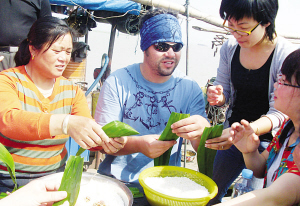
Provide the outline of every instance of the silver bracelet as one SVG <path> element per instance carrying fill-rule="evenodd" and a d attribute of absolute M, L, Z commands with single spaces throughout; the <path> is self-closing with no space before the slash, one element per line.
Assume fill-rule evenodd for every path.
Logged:
<path fill-rule="evenodd" d="M 68 131 L 68 123 L 70 115 L 68 115 L 70 114 L 66 115 L 63 121 L 62 126 L 62 130 L 63 134 L 67 135 L 68 133 L 67 129 Z"/>

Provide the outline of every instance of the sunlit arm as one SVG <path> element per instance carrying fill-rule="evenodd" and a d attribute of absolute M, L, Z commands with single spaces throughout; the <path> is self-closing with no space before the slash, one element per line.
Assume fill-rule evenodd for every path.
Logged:
<path fill-rule="evenodd" d="M 290 173 L 285 173 L 274 182 L 270 187 L 250 192 L 228 201 L 216 205 L 221 206 L 252 206 L 256 205 L 271 206 L 285 206 L 292 205 L 296 204 L 300 202 L 300 176 Z"/>

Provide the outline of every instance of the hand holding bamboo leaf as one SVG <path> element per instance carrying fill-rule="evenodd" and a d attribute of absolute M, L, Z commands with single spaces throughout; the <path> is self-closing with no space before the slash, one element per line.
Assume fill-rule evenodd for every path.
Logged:
<path fill-rule="evenodd" d="M 100 125 L 98 124 L 92 119 L 85 117 L 74 115 L 69 115 L 69 117 L 66 125 L 65 132 L 73 138 L 78 145 L 85 149 L 89 149 L 93 147 L 96 147 L 101 145 L 105 142 L 109 142 L 110 141 L 108 137 L 103 130 L 102 130 Z M 58 125 L 59 134 L 62 134 L 62 123 L 66 115 L 52 115 L 50 121 L 50 133 L 52 136 L 57 135 L 58 130 L 57 132 L 54 128 L 55 128 L 56 122 L 61 122 Z"/>
<path fill-rule="evenodd" d="M 56 191 L 59 187 L 60 183 L 59 181 L 50 181 L 38 180 L 34 180 L 29 183 L 21 188 L 12 193 L 0 201 L 0 205 L 15 206 L 15 205 L 22 206 L 29 206 L 52 205 L 53 202 L 59 201 L 67 197 L 67 192 L 63 191 Z M 66 202 L 66 203 L 61 206 L 69 206 L 68 202 Z"/>
<path fill-rule="evenodd" d="M 138 137 L 139 143 L 137 147 L 139 148 L 139 152 L 143 153 L 146 156 L 153 159 L 158 157 L 160 156 L 177 143 L 176 140 L 164 141 L 157 140 L 159 139 L 159 135 L 145 135 L 143 136 Z M 131 143 L 127 144 L 128 145 Z"/>
<path fill-rule="evenodd" d="M 207 127 L 205 128 L 201 137 L 201 140 L 197 150 L 197 159 L 199 172 L 204 174 L 210 177 L 212 177 L 213 165 L 214 159 L 217 151 L 205 147 L 205 142 L 209 139 L 215 138 L 221 136 L 223 129 L 223 125 L 220 124 L 213 127 Z"/>
<path fill-rule="evenodd" d="M 17 188 L 17 183 L 15 175 L 15 166 L 14 161 L 11 155 L 5 147 L 0 143 L 0 161 L 4 162 L 9 172 L 12 179 L 15 184 L 15 186 L 11 194 L 8 197 L 7 193 L 1 193 L 0 196 L 1 201 L 1 205 L 40 205 L 44 203 L 55 202 L 53 201 L 58 201 L 65 198 L 67 194 L 63 191 L 59 192 L 52 192 L 57 190 L 60 182 L 45 182 L 36 180 L 29 183 L 21 188 Z M 20 204 L 20 200 L 23 202 Z M 51 191 L 51 193 L 48 192 Z"/>
<path fill-rule="evenodd" d="M 204 145 L 208 148 L 216 150 L 222 150 L 229 149 L 232 145 L 233 144 L 232 139 L 232 134 L 230 133 L 230 129 L 232 128 L 228 128 L 224 129 L 221 135 L 221 136 L 215 138 L 209 139 L 206 141 L 206 145 Z"/>
<path fill-rule="evenodd" d="M 188 117 L 191 115 L 189 114 L 184 114 L 172 112 L 170 116 L 167 124 L 159 139 L 159 140 L 164 141 L 177 140 L 178 137 L 177 134 L 173 133 L 171 127 L 172 124 L 178 121 Z M 161 156 L 154 159 L 154 166 L 168 165 L 172 148 L 171 146 L 164 154 L 161 155 Z"/>
<path fill-rule="evenodd" d="M 53 206 L 57 206 L 62 205 L 67 201 L 68 201 L 70 206 L 74 206 L 76 203 L 79 194 L 80 188 L 81 180 L 83 169 L 84 158 L 82 158 L 79 156 L 75 156 L 71 155 L 68 160 L 66 165 L 59 189 L 59 191 L 66 191 L 67 193 L 67 198 L 53 204 Z"/>
<path fill-rule="evenodd" d="M 113 121 L 109 123 L 102 127 L 102 131 L 104 131 L 106 135 L 110 138 L 114 138 L 118 137 L 134 135 L 139 134 L 139 132 L 138 132 L 130 126 L 129 125 L 119 121 Z M 80 148 L 77 153 L 76 156 L 78 156 L 82 154 L 85 150 L 86 149 Z"/>
<path fill-rule="evenodd" d="M 190 140 L 193 147 L 196 152 L 203 132 L 205 127 L 210 127 L 210 125 L 208 121 L 203 117 L 199 115 L 194 115 L 176 122 L 172 124 L 171 128 L 173 133 L 176 133 L 176 135 L 188 140 Z"/>

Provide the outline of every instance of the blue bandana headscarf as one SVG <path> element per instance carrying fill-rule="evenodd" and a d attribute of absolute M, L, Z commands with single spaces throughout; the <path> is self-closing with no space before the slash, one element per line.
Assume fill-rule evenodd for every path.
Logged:
<path fill-rule="evenodd" d="M 158 42 L 170 42 L 179 43 L 183 44 L 182 39 L 181 28 L 178 21 L 176 17 L 170 14 L 159 14 L 145 21 L 140 31 L 141 41 L 140 46 L 142 50 L 143 51 L 144 51 L 152 45 Z"/>

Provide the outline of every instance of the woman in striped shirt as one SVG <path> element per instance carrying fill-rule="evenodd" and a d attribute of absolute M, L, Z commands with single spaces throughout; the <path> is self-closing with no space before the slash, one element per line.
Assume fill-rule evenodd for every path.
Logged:
<path fill-rule="evenodd" d="M 31 28 L 27 38 L 21 44 L 15 58 L 17 67 L 6 70 L 0 73 L 0 141 L 8 150 L 11 153 L 15 163 L 17 180 L 18 185 L 24 185 L 32 179 L 63 170 L 67 155 L 65 144 L 70 135 L 83 149 L 89 149 L 93 147 L 102 146 L 106 153 L 114 153 L 123 147 L 126 142 L 126 138 L 117 138 L 111 141 L 97 123 L 93 120 L 84 94 L 80 88 L 62 76 L 62 74 L 70 60 L 72 49 L 73 32 L 64 21 L 54 17 L 45 17 L 36 21 Z M 0 192 L 12 191 L 14 184 L 10 178 L 5 164 L 0 163 Z"/>

